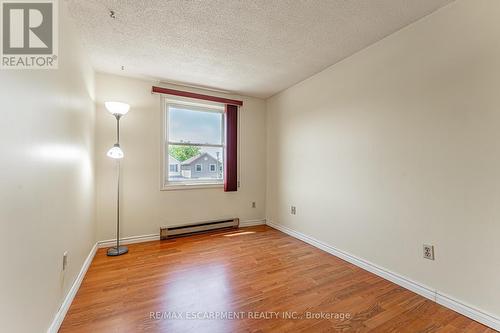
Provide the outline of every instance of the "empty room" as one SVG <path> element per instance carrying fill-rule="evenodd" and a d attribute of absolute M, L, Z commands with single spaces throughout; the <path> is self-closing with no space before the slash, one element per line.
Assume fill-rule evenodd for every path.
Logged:
<path fill-rule="evenodd" d="M 0 230 L 2 234 L 0 276 L 0 333 L 266 332 L 467 332 L 488 333 L 500 331 L 500 0 L 41 0 L 0 0 L 0 153 Z"/>

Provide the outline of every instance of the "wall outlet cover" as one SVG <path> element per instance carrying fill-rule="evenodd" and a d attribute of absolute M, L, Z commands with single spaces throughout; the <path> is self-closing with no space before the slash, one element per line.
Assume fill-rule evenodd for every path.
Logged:
<path fill-rule="evenodd" d="M 425 259 L 434 260 L 435 260 L 434 251 L 434 246 L 432 245 L 424 244 L 423 247 L 423 256 Z"/>
<path fill-rule="evenodd" d="M 68 253 L 66 250 L 63 254 L 62 270 L 64 271 L 66 268 L 68 264 Z"/>

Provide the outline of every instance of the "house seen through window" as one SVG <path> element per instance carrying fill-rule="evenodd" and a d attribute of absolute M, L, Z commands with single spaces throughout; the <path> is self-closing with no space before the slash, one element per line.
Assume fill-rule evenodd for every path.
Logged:
<path fill-rule="evenodd" d="M 166 115 L 165 120 L 166 135 L 165 154 L 165 165 L 166 165 L 164 185 L 189 184 L 202 184 L 223 183 L 224 149 L 224 110 L 222 106 L 192 104 L 176 102 L 167 102 L 165 108 Z"/>

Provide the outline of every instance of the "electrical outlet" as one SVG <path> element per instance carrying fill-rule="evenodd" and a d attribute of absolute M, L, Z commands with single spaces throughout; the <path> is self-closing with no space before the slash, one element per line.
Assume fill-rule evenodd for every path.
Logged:
<path fill-rule="evenodd" d="M 423 247 L 423 257 L 426 259 L 433 260 L 435 259 L 434 252 L 434 247 L 435 246 L 431 245 L 424 244 Z"/>
<path fill-rule="evenodd" d="M 296 215 L 296 207 L 295 206 L 291 206 L 291 213 L 292 215 Z"/>
<path fill-rule="evenodd" d="M 63 254 L 62 268 L 63 272 L 66 268 L 68 264 L 68 253 L 66 250 Z"/>
<path fill-rule="evenodd" d="M 252 208 L 256 208 L 256 202 L 252 202 Z"/>

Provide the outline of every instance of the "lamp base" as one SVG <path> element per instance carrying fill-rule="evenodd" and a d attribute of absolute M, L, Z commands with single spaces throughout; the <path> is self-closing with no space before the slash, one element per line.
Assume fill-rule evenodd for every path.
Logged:
<path fill-rule="evenodd" d="M 128 252 L 128 247 L 124 246 L 120 246 L 117 248 L 118 247 L 114 247 L 108 248 L 107 252 L 107 256 L 118 256 L 124 254 Z"/>

